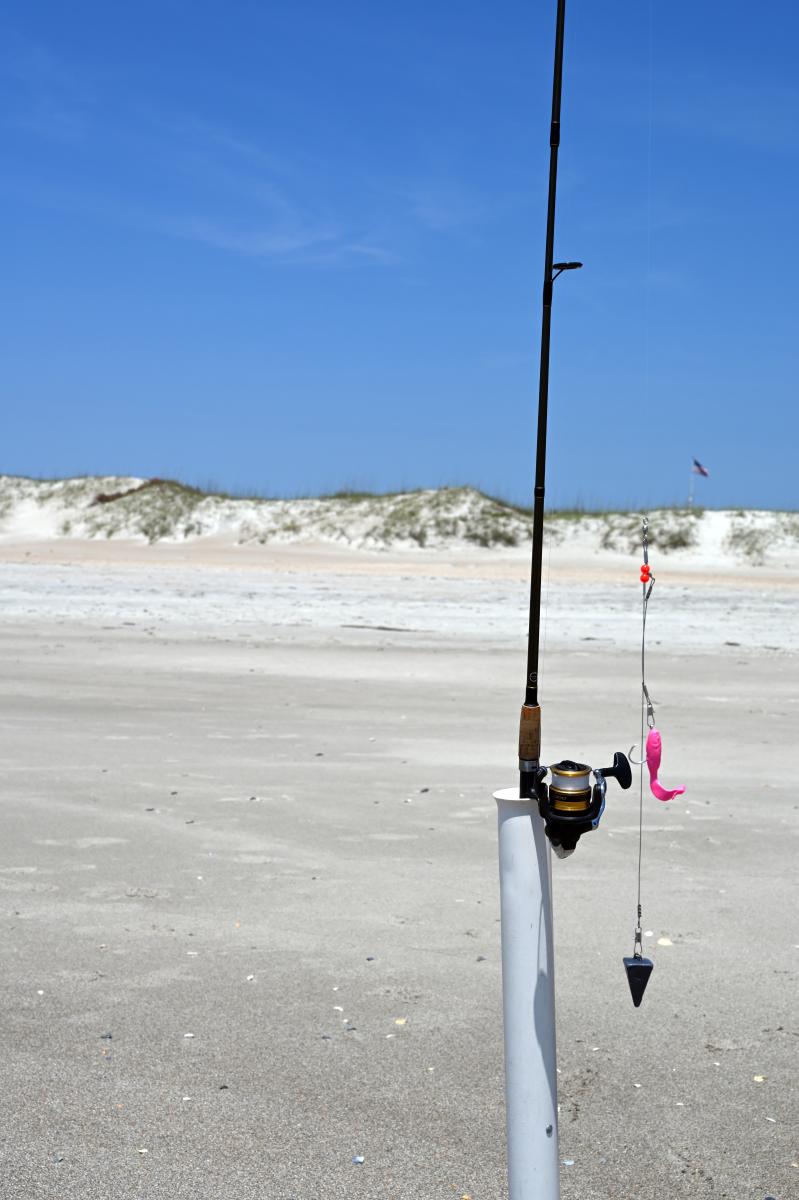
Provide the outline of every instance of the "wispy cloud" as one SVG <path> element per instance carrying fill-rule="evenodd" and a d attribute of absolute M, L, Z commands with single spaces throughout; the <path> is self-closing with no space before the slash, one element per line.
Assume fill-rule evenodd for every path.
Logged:
<path fill-rule="evenodd" d="M 151 97 L 121 94 L 98 83 L 44 46 L 18 38 L 0 57 L 0 71 L 12 100 L 5 120 L 43 140 L 83 141 L 82 185 L 60 174 L 44 147 L 37 158 L 37 175 L 26 179 L 27 163 L 16 181 L 23 190 L 28 185 L 47 206 L 158 233 L 245 258 L 330 267 L 391 266 L 414 255 L 419 232 L 442 236 L 472 236 L 476 228 L 497 218 L 498 205 L 485 189 L 448 171 L 401 182 L 348 176 L 339 162 L 299 145 L 263 141 L 249 131 L 197 112 L 170 110 Z M 505 195 L 499 204 L 504 210 L 516 202 Z M 105 98 L 103 105 L 96 103 L 101 89 Z"/>
<path fill-rule="evenodd" d="M 519 179 L 498 181 L 491 178 L 472 179 L 467 170 L 460 171 L 454 166 L 451 172 L 419 176 L 415 178 L 389 181 L 372 178 L 370 188 L 380 199 L 382 205 L 398 222 L 432 234 L 472 238 L 477 231 L 500 222 L 530 203 L 529 189 L 520 186 Z"/>
<path fill-rule="evenodd" d="M 378 266 L 392 266 L 401 262 L 401 256 L 396 252 L 381 245 L 344 239 L 328 247 L 310 250 L 303 255 L 306 262 L 321 266 L 355 266 L 360 263 Z"/>
<path fill-rule="evenodd" d="M 454 179 L 444 180 L 434 180 L 420 181 L 410 186 L 405 193 L 412 215 L 425 227 L 436 232 L 449 232 L 473 225 L 484 220 L 487 214 L 487 206 L 483 198 Z"/>
<path fill-rule="evenodd" d="M 162 232 L 255 259 L 282 259 L 316 265 L 392 264 L 398 256 L 383 245 L 365 221 L 353 213 L 351 194 L 337 200 L 327 193 L 321 169 L 314 170 L 306 163 L 293 163 L 226 128 L 193 117 L 167 123 L 171 138 L 180 141 L 177 149 L 172 141 L 170 153 L 178 171 L 202 186 L 204 212 L 176 216 L 162 222 Z"/>
<path fill-rule="evenodd" d="M 189 217 L 166 221 L 159 226 L 161 232 L 216 248 L 255 258 L 283 257 L 317 249 L 327 250 L 340 244 L 341 236 L 338 230 L 308 227 L 291 230 L 277 227 L 267 228 L 240 229 L 201 217 Z"/>
<path fill-rule="evenodd" d="M 5 82 L 8 94 L 5 106 L 5 123 L 57 141 L 77 141 L 83 137 L 87 128 L 87 111 L 92 102 L 92 94 L 85 81 L 69 70 L 47 47 L 29 40 L 12 36 L 7 38 L 4 50 L 0 55 L 0 76 Z"/>
<path fill-rule="evenodd" d="M 213 222 L 202 218 L 188 218 L 168 223 L 161 227 L 161 232 L 208 246 L 256 259 L 282 259 L 322 266 L 335 266 L 365 264 L 390 265 L 397 261 L 397 256 L 382 246 L 349 238 L 345 230 L 310 226 L 302 227 L 296 226 L 292 229 L 262 228 L 243 229 Z"/>
<path fill-rule="evenodd" d="M 354 211 L 351 193 L 327 188 L 325 181 L 336 173 L 274 151 L 233 128 L 193 114 L 164 113 L 150 102 L 127 97 L 99 108 L 89 85 L 46 47 L 17 39 L 0 56 L 0 76 L 9 99 L 4 123 L 46 140 L 84 141 L 83 185 L 58 173 L 45 149 L 38 155 L 36 176 L 27 176 L 27 166 L 3 180 L 5 194 L 27 195 L 35 204 L 184 240 L 250 259 L 323 266 L 389 265 L 398 257 L 381 244 L 366 214 Z M 131 187 L 130 163 L 139 167 Z"/>
<path fill-rule="evenodd" d="M 389 266 L 399 262 L 397 255 L 379 243 L 353 236 L 351 232 L 340 228 L 295 224 L 291 227 L 268 221 L 247 225 L 199 215 L 183 215 L 165 214 L 143 203 L 68 187 L 27 186 L 16 181 L 0 180 L 0 194 L 22 203 L 111 225 L 150 232 L 159 236 L 187 241 L 254 260 L 273 261 L 323 267 L 339 267 L 364 265 Z"/>
<path fill-rule="evenodd" d="M 658 122 L 665 127 L 675 129 L 698 138 L 728 143 L 734 146 L 774 153 L 795 153 L 799 148 L 799 92 L 796 88 L 759 80 L 756 88 L 725 80 L 709 86 L 706 77 L 698 75 L 683 81 L 679 93 L 668 97 L 659 107 L 656 114 Z"/>
<path fill-rule="evenodd" d="M 285 156 L 268 149 L 257 142 L 222 124 L 193 114 L 167 115 L 148 106 L 142 110 L 146 119 L 170 144 L 201 149 L 209 162 L 231 162 L 246 165 L 251 168 L 277 177 L 288 176 L 294 173 L 294 169 Z"/>

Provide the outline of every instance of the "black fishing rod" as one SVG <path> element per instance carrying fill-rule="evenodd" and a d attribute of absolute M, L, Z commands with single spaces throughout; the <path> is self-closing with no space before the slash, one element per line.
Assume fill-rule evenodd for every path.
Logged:
<path fill-rule="evenodd" d="M 557 9 L 550 140 L 550 157 L 543 296 L 533 520 L 532 561 L 529 612 L 527 667 L 525 699 L 521 714 L 519 742 L 520 796 L 529 798 L 535 795 L 535 783 L 540 755 L 540 708 L 538 702 L 538 672 L 545 494 L 546 451 L 552 306 L 554 279 L 564 270 L 580 267 L 580 263 L 554 263 L 554 245 L 558 160 L 562 88 L 565 15 L 565 0 L 558 0 Z"/>
<path fill-rule="evenodd" d="M 557 8 L 550 139 L 550 156 L 544 278 L 533 518 L 532 556 L 525 699 L 521 711 L 519 734 L 520 798 L 538 799 L 541 814 L 547 821 L 547 833 L 555 848 L 562 853 L 571 853 L 581 833 L 596 827 L 604 807 L 605 777 L 616 776 L 622 787 L 630 787 L 631 771 L 625 755 L 615 754 L 613 768 L 595 769 L 596 784 L 592 787 L 589 780 L 591 767 L 567 760 L 552 767 L 552 782 L 548 788 L 542 781 L 548 770 L 540 765 L 541 729 L 541 711 L 538 699 L 538 679 L 548 407 L 553 284 L 562 272 L 580 268 L 581 262 L 554 262 L 554 245 L 564 46 L 566 0 L 557 0 Z"/>

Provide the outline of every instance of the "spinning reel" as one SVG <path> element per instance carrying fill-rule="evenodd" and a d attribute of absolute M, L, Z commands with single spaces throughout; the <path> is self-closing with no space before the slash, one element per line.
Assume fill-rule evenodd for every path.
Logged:
<path fill-rule="evenodd" d="M 548 768 L 540 766 L 535 769 L 534 793 L 541 816 L 545 823 L 545 831 L 558 857 L 565 858 L 573 852 L 581 835 L 597 827 L 605 807 L 607 778 L 616 778 L 622 790 L 630 789 L 633 774 L 628 759 L 622 752 L 615 752 L 612 767 L 593 769 L 594 781 L 593 786 L 590 779 L 592 771 L 591 766 L 565 759 Z M 548 770 L 551 776 L 549 784 L 543 782 Z"/>

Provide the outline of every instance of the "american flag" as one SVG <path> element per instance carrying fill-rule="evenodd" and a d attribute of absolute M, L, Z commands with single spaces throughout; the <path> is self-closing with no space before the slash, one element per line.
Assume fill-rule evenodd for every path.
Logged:
<path fill-rule="evenodd" d="M 692 472 L 705 477 L 709 477 L 709 471 L 695 458 L 692 459 L 693 463 Z"/>

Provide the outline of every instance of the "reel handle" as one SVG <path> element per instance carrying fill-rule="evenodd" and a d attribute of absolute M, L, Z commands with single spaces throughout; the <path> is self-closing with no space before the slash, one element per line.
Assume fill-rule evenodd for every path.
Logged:
<path fill-rule="evenodd" d="M 616 778 L 620 787 L 624 790 L 629 789 L 632 783 L 632 773 L 630 764 L 628 758 L 621 752 L 614 752 L 613 766 L 606 768 L 600 768 L 594 772 L 606 778 Z"/>

